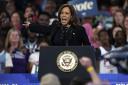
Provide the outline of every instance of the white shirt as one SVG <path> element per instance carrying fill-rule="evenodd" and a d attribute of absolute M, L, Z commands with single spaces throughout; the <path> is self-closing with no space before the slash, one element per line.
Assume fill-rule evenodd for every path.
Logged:
<path fill-rule="evenodd" d="M 105 54 L 109 52 L 105 49 L 103 48 L 105 47 L 100 46 L 99 48 L 101 52 L 101 56 L 105 55 Z M 115 47 L 113 46 L 111 46 L 111 50 L 109 51 L 115 50 Z"/>
<path fill-rule="evenodd" d="M 34 52 L 36 53 L 32 53 L 30 56 L 28 61 L 33 64 L 32 68 L 31 73 L 34 74 L 37 72 L 38 72 L 38 68 L 39 60 L 39 52 Z"/>
<path fill-rule="evenodd" d="M 40 63 L 39 62 L 39 52 L 35 52 L 31 54 L 28 61 L 31 63 L 36 64 Z"/>
<path fill-rule="evenodd" d="M 12 59 L 10 54 L 7 52 L 4 51 L 4 49 L 1 53 L 0 51 L 0 55 L 3 55 L 5 52 L 5 67 L 13 67 Z"/>
<path fill-rule="evenodd" d="M 117 67 L 114 66 L 109 63 L 111 62 L 104 60 L 106 59 L 100 61 L 100 73 L 104 74 L 107 73 L 118 73 L 118 71 Z M 99 48 L 101 52 L 102 57 L 103 56 L 107 53 L 109 52 L 106 50 L 101 46 Z M 112 46 L 111 51 L 115 49 L 114 46 Z"/>

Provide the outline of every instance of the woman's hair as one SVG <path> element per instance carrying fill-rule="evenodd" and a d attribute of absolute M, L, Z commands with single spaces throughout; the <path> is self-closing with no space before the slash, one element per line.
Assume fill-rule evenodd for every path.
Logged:
<path fill-rule="evenodd" d="M 117 36 L 120 32 L 125 40 L 125 43 L 127 43 L 126 34 L 124 31 L 118 30 L 115 35 L 117 38 Z"/>
<path fill-rule="evenodd" d="M 18 31 L 19 36 L 20 40 L 19 38 L 18 47 L 20 49 L 22 49 L 23 45 L 23 40 L 21 34 L 21 32 L 17 30 L 12 28 L 12 29 L 9 30 L 6 37 L 5 47 L 6 51 L 9 51 L 9 49 L 11 45 L 10 41 L 10 37 L 11 33 L 16 31 L 17 33 Z"/>
<path fill-rule="evenodd" d="M 24 13 L 27 8 L 31 8 L 34 13 L 35 11 L 35 9 L 33 4 L 29 3 L 29 5 L 28 3 L 24 9 Z"/>
<path fill-rule="evenodd" d="M 116 29 L 120 31 L 123 31 L 125 34 L 125 31 L 124 27 L 119 26 L 115 26 L 112 28 L 112 35 L 114 31 Z M 115 37 L 115 33 L 113 37 L 113 34 L 112 37 L 113 39 Z"/>
<path fill-rule="evenodd" d="M 10 15 L 10 19 L 14 14 L 18 14 L 20 19 L 24 16 L 21 16 L 20 12 L 19 11 L 15 11 L 11 13 L 13 14 Z"/>
<path fill-rule="evenodd" d="M 108 31 L 104 29 L 100 30 L 98 33 L 98 37 L 100 37 L 102 32 L 106 32 L 108 35 Z"/>
<path fill-rule="evenodd" d="M 123 12 L 121 8 L 120 10 L 117 10 L 116 13 L 120 12 L 121 14 L 122 12 L 123 17 L 125 15 L 124 12 L 124 10 Z"/>
<path fill-rule="evenodd" d="M 75 8 L 71 5 L 67 4 L 64 4 L 59 8 L 58 13 L 58 18 L 60 22 L 60 15 L 62 11 L 63 8 L 68 7 L 70 10 L 72 18 L 71 17 L 70 24 L 76 25 L 79 25 L 80 24 L 80 20 L 78 18 L 76 14 Z"/>
<path fill-rule="evenodd" d="M 127 43 L 126 35 L 124 31 L 120 31 L 120 30 L 116 32 L 115 37 L 115 47 L 118 47 L 126 45 Z M 121 37 L 119 37 L 119 32 L 120 34 Z"/>
<path fill-rule="evenodd" d="M 128 17 L 128 13 L 126 14 L 125 14 L 123 23 L 124 27 L 124 31 L 126 31 L 125 25 L 124 24 L 126 23 L 124 23 L 127 17 Z"/>

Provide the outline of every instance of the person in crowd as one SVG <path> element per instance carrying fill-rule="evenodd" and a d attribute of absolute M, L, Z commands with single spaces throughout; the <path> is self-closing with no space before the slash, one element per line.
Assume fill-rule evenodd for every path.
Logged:
<path fill-rule="evenodd" d="M 90 81 L 84 82 L 80 80 L 82 79 L 78 78 L 77 78 L 72 81 L 71 81 L 70 85 L 109 85 L 109 82 L 105 81 L 101 81 L 101 80 L 98 76 L 93 66 L 92 67 L 92 63 L 91 59 L 85 56 L 81 57 L 79 60 L 81 65 L 85 68 L 86 68 L 87 71 L 90 75 L 92 81 Z"/>
<path fill-rule="evenodd" d="M 11 28 L 21 31 L 24 42 L 25 41 L 27 37 L 27 29 L 25 29 L 25 28 L 22 24 L 21 16 L 20 16 L 19 12 L 16 11 L 12 13 L 11 17 L 11 21 L 10 25 L 11 23 Z"/>
<path fill-rule="evenodd" d="M 5 9 L 9 15 L 10 17 L 12 13 L 17 10 L 15 4 L 15 0 L 6 0 Z"/>
<path fill-rule="evenodd" d="M 92 64 L 92 63 L 91 59 L 85 56 L 81 57 L 83 58 L 79 58 L 81 59 L 79 60 L 81 65 L 86 68 L 87 72 L 90 74 L 92 80 L 92 84 L 95 85 L 102 85 L 101 82 L 101 81 L 96 72 Z M 87 83 L 84 85 L 89 85 Z"/>
<path fill-rule="evenodd" d="M 123 27 L 119 26 L 114 26 L 112 29 L 108 30 L 108 31 L 110 38 L 111 44 L 113 44 L 114 46 L 115 40 L 114 42 L 116 32 L 119 31 L 123 31 L 125 29 Z"/>
<path fill-rule="evenodd" d="M 50 22 L 50 20 L 51 16 L 46 12 L 40 12 L 38 18 L 37 23 L 33 23 L 33 25 L 36 24 L 34 25 L 39 25 L 40 28 L 42 25 L 45 26 L 49 26 Z M 48 38 L 50 34 L 49 32 L 46 34 L 40 33 L 38 34 L 38 38 L 42 38 L 47 36 Z M 44 28 L 41 29 L 48 29 L 44 27 Z"/>
<path fill-rule="evenodd" d="M 112 37 L 115 38 L 116 37 L 116 33 L 119 31 L 123 31 L 123 28 L 119 26 L 115 26 L 114 28 L 113 26 L 112 33 Z"/>
<path fill-rule="evenodd" d="M 117 31 L 115 35 L 114 41 L 116 42 L 114 44 L 115 48 L 120 48 L 125 46 L 126 44 L 127 46 L 126 35 L 124 31 Z"/>
<path fill-rule="evenodd" d="M 93 32 L 92 40 L 94 48 L 99 48 L 100 44 L 100 42 L 98 38 L 98 34 L 101 29 L 97 28 L 95 28 L 94 27 Z"/>
<path fill-rule="evenodd" d="M 12 59 L 10 54 L 6 51 L 5 50 L 4 45 L 4 41 L 3 37 L 0 37 L 0 73 L 9 73 L 11 68 L 13 67 Z"/>
<path fill-rule="evenodd" d="M 86 32 L 85 32 L 83 27 L 80 24 L 79 26 L 79 21 L 76 15 L 75 10 L 72 5 L 65 4 L 61 6 L 58 12 L 58 21 L 57 21 L 50 26 L 48 30 L 49 30 L 48 33 L 50 30 L 51 35 L 50 33 L 50 45 L 63 46 L 72 46 L 70 45 L 75 46 L 73 45 L 77 46 L 80 45 L 78 46 L 83 45 L 90 45 Z M 30 25 L 30 31 L 41 33 L 45 33 L 46 31 L 46 29 L 39 29 L 35 28 Z"/>
<path fill-rule="evenodd" d="M 101 43 L 101 46 L 99 48 L 101 54 L 100 67 L 100 73 L 117 73 L 117 68 L 111 65 L 109 61 L 107 60 L 108 59 L 103 56 L 110 51 L 114 50 L 114 46 L 111 45 L 109 36 L 107 31 L 106 30 L 102 30 L 100 31 L 99 31 L 98 35 L 100 43 Z"/>
<path fill-rule="evenodd" d="M 50 13 L 48 14 L 53 18 L 57 17 L 56 16 L 55 12 L 56 14 L 56 3 L 52 0 L 47 0 L 46 4 L 44 6 L 43 11 L 48 12 L 46 13 Z"/>
<path fill-rule="evenodd" d="M 110 7 L 110 12 L 112 16 L 114 16 L 116 12 L 116 11 L 121 10 L 120 6 L 119 5 L 114 3 L 115 4 L 111 4 Z"/>
<path fill-rule="evenodd" d="M 116 11 L 113 17 L 114 17 L 114 26 L 119 26 L 123 27 L 124 15 L 123 11 L 121 10 L 117 10 L 119 11 Z"/>
<path fill-rule="evenodd" d="M 109 51 L 110 51 L 115 47 L 112 46 L 110 42 L 110 38 L 107 31 L 103 29 L 99 31 L 98 34 L 98 38 L 100 42 L 100 47 L 99 48 L 101 52 L 101 56 L 103 56 L 105 54 Z"/>
<path fill-rule="evenodd" d="M 11 27 L 15 29 L 20 30 L 22 28 L 22 24 L 20 23 L 22 23 L 21 18 L 18 12 L 16 12 L 16 11 L 12 13 L 11 18 Z"/>
<path fill-rule="evenodd" d="M 26 39 L 25 46 L 29 51 L 30 54 L 34 52 L 35 52 L 36 48 L 37 49 L 39 42 L 38 38 L 37 37 L 36 33 L 30 32 L 30 30 L 29 29 L 27 35 L 28 33 L 28 38 Z"/>
<path fill-rule="evenodd" d="M 41 12 L 38 17 L 38 18 L 37 22 L 41 25 L 44 25 L 49 26 L 51 16 L 50 18 L 50 15 L 46 12 Z"/>
<path fill-rule="evenodd" d="M 128 42 L 128 13 L 126 16 L 125 14 L 124 23 L 124 27 L 125 29 L 127 42 Z"/>
<path fill-rule="evenodd" d="M 91 43 L 91 47 L 92 45 L 95 49 L 96 47 L 96 46 L 94 42 L 93 41 L 93 35 L 94 37 L 93 31 L 92 22 L 93 18 L 92 17 L 88 17 L 81 20 L 83 20 L 82 23 L 83 21 L 83 26 L 85 30 L 85 31 L 87 34 L 89 41 Z"/>
<path fill-rule="evenodd" d="M 108 58 L 111 64 L 112 64 L 118 68 L 118 71 L 119 73 L 128 74 L 128 45 L 126 45 L 122 47 L 113 51 L 108 52 L 105 56 L 106 56 L 110 57 Z"/>
<path fill-rule="evenodd" d="M 31 73 L 34 74 L 38 72 L 39 58 L 39 52 L 41 47 L 47 47 L 48 46 L 48 42 L 44 40 L 42 42 L 41 40 L 39 47 L 38 45 L 38 50 L 30 55 L 28 60 L 29 64 L 29 68 Z"/>
<path fill-rule="evenodd" d="M 29 27 L 27 26 L 31 23 L 35 22 L 34 17 L 35 17 L 35 13 L 34 9 L 31 5 L 27 5 L 29 6 L 26 6 L 24 13 L 24 24 L 23 25 L 27 28 Z"/>
<path fill-rule="evenodd" d="M 40 85 L 61 85 L 61 83 L 58 77 L 57 75 L 56 77 L 56 75 L 52 73 L 47 73 L 49 74 L 44 74 L 46 75 L 42 76 L 41 80 Z"/>
<path fill-rule="evenodd" d="M 19 31 L 15 29 L 10 29 L 8 33 L 6 39 L 5 46 L 6 52 L 7 50 L 10 54 L 12 58 L 13 66 L 13 68 L 11 68 L 11 73 L 26 73 L 27 71 L 28 56 L 30 54 L 28 54 L 26 49 L 24 48 L 23 43 L 22 37 L 20 31 Z"/>
<path fill-rule="evenodd" d="M 127 10 L 128 4 L 128 0 L 124 0 L 123 9 L 125 10 Z M 126 12 L 127 12 L 128 11 L 126 11 Z"/>
<path fill-rule="evenodd" d="M 0 11 L 0 35 L 4 37 L 6 37 L 7 33 L 10 28 L 10 26 L 9 17 L 5 11 Z"/>

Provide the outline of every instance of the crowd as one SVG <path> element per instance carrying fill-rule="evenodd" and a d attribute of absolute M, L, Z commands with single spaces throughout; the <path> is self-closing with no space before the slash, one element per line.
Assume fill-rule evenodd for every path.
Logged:
<path fill-rule="evenodd" d="M 127 12 L 128 4 L 128 0 L 98 0 L 99 11 L 102 11 L 106 14 L 100 13 L 96 16 L 86 17 L 88 16 L 86 16 L 82 18 L 77 17 L 75 10 L 72 6 L 67 4 L 61 5 L 60 5 L 58 10 L 58 6 L 54 0 L 47 0 L 47 2 L 43 8 L 44 9 L 41 9 L 33 3 L 28 3 L 24 6 L 22 10 L 18 9 L 18 7 L 16 3 L 16 0 L 7 0 L 3 1 L 0 1 L 1 6 L 0 9 L 0 73 L 36 73 L 31 70 L 35 68 L 34 67 L 38 66 L 39 62 L 39 53 L 40 47 L 47 46 L 84 46 L 89 45 L 93 47 L 95 49 L 96 59 L 99 64 L 96 68 L 97 68 L 99 73 L 128 73 L 127 69 L 120 68 L 115 65 L 110 63 L 109 56 L 104 56 L 111 51 L 115 51 L 120 49 L 128 45 L 128 10 Z M 105 1 L 109 1 L 109 4 L 106 4 Z M 126 62 L 128 62 L 127 59 Z"/>

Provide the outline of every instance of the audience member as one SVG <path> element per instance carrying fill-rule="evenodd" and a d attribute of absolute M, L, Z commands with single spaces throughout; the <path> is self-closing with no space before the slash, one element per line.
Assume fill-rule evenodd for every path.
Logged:
<path fill-rule="evenodd" d="M 54 74 L 50 73 L 47 74 L 46 73 L 43 77 L 42 75 L 41 81 L 41 85 L 61 85 L 59 78 Z"/>
<path fill-rule="evenodd" d="M 10 72 L 10 68 L 13 67 L 12 59 L 10 54 L 5 50 L 4 45 L 4 41 L 3 43 L 4 40 L 1 36 L 0 38 L 0 73 L 9 73 Z"/>
<path fill-rule="evenodd" d="M 115 43 L 114 44 L 115 48 L 117 48 L 124 47 L 127 43 L 126 39 L 126 35 L 124 31 L 117 31 L 115 35 L 115 40 L 114 38 Z"/>
<path fill-rule="evenodd" d="M 41 47 L 45 47 L 49 45 L 48 44 L 46 41 L 42 41 L 38 47 L 38 51 L 35 52 L 30 55 L 28 60 L 29 64 L 29 68 L 32 74 L 34 74 L 38 72 L 39 58 L 40 54 L 39 56 L 40 52 L 39 52 Z"/>
<path fill-rule="evenodd" d="M 128 15 L 125 15 L 124 22 L 124 27 L 125 29 L 127 42 L 128 42 Z"/>
<path fill-rule="evenodd" d="M 13 68 L 11 68 L 11 72 L 14 73 L 26 73 L 27 71 L 28 57 L 28 55 L 26 51 L 24 51 L 23 42 L 22 37 L 20 31 L 19 31 L 15 29 L 10 29 L 7 35 L 5 44 L 5 48 L 10 54 L 12 58 L 13 64 Z"/>
<path fill-rule="evenodd" d="M 101 45 L 99 48 L 101 53 L 101 57 L 102 55 L 100 62 L 100 73 L 117 73 L 117 71 L 118 73 L 117 68 L 110 64 L 111 63 L 107 60 L 108 59 L 103 56 L 110 51 L 114 50 L 114 46 L 111 45 L 109 36 L 107 31 L 103 30 L 102 30 L 100 31 L 99 31 L 98 35 Z"/>
<path fill-rule="evenodd" d="M 29 29 L 27 34 L 28 34 L 27 40 L 26 38 L 25 46 L 29 51 L 30 54 L 34 52 L 35 52 L 36 48 L 37 49 L 39 42 L 38 38 L 36 34 L 37 33 L 30 32 L 30 31 Z"/>
<path fill-rule="evenodd" d="M 124 15 L 123 11 L 119 10 L 117 11 L 116 11 L 113 17 L 114 17 L 114 26 L 119 26 L 123 27 Z"/>
<path fill-rule="evenodd" d="M 92 65 L 92 61 L 87 57 L 83 56 L 80 60 L 80 64 L 84 67 L 85 67 L 87 71 L 90 75 L 92 80 L 92 84 L 95 85 L 102 85 L 101 82 L 101 81 L 96 72 L 93 66 Z M 87 83 L 84 85 L 89 85 Z"/>

